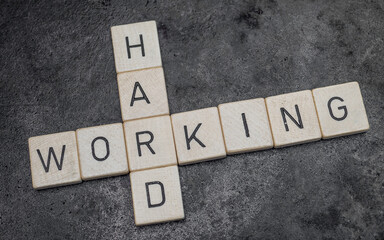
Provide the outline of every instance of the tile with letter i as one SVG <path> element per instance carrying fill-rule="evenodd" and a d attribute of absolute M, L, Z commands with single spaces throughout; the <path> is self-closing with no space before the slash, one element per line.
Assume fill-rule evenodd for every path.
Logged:
<path fill-rule="evenodd" d="M 156 24 L 156 21 L 146 21 L 148 22 L 143 22 L 111 27 L 111 32 L 115 61 L 116 71 L 118 73 L 142 69 L 162 66 L 160 49 Z"/>
<path fill-rule="evenodd" d="M 184 219 L 184 211 L 181 190 L 179 175 L 177 166 L 169 166 L 171 167 L 166 167 L 140 171 L 130 173 L 132 195 L 134 212 L 135 224 L 138 226 L 159 223 Z"/>
<path fill-rule="evenodd" d="M 310 90 L 306 90 L 266 98 L 266 104 L 270 122 L 275 148 L 283 147 L 319 140 L 321 139 L 321 134 L 319 124 L 311 91 Z"/>
<path fill-rule="evenodd" d="M 32 180 L 33 188 L 38 189 L 42 189 L 66 185 L 73 184 L 81 182 L 77 148 L 75 131 L 70 131 L 68 132 L 64 132 L 47 135 L 32 137 L 28 139 Z"/>
<path fill-rule="evenodd" d="M 370 129 L 359 85 L 356 81 L 337 85 L 314 89 L 312 91 L 318 115 L 323 139 L 332 138 L 347 135 L 368 131 Z"/>

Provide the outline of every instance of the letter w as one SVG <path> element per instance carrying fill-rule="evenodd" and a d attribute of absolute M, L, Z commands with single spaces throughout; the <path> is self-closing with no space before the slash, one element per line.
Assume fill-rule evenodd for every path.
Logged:
<path fill-rule="evenodd" d="M 58 161 L 55 153 L 53 147 L 50 147 L 48 152 L 48 156 L 47 163 L 46 165 L 39 149 L 37 149 L 37 152 L 44 168 L 45 172 L 49 172 L 50 163 L 51 155 L 52 155 L 56 163 L 58 170 L 61 170 L 62 168 L 64 157 L 64 156 L 66 145 L 64 145 L 63 144 L 61 153 L 60 164 Z"/>

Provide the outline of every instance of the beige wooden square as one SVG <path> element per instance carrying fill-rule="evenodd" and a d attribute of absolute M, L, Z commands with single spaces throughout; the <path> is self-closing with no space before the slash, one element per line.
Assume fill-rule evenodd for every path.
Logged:
<path fill-rule="evenodd" d="M 273 148 L 273 141 L 264 99 L 262 98 L 248 100 L 221 104 L 218 106 L 223 132 L 227 154 L 233 154 Z"/>
<path fill-rule="evenodd" d="M 168 166 L 170 167 L 159 168 L 148 170 L 133 172 L 130 174 L 132 195 L 135 220 L 135 224 L 138 226 L 172 221 L 184 219 L 184 211 L 181 190 L 179 175 L 177 166 Z"/>
<path fill-rule="evenodd" d="M 154 67 L 162 66 L 160 49 L 156 24 L 156 21 L 146 21 L 148 22 L 143 22 L 124 25 L 114 26 L 111 29 L 112 40 L 114 53 L 116 72 L 118 73 Z"/>
<path fill-rule="evenodd" d="M 70 131 L 68 132 L 63 132 L 54 134 L 32 137 L 28 139 L 33 189 L 41 189 L 73 184 L 81 182 L 76 140 L 76 136 L 74 131 Z"/>
<path fill-rule="evenodd" d="M 164 76 L 163 68 L 156 68 L 118 74 L 118 84 L 122 117 L 123 121 L 161 115 L 169 115 L 169 110 L 168 101 Z"/>
<path fill-rule="evenodd" d="M 123 127 L 121 123 L 115 123 L 117 124 L 112 124 L 79 129 L 76 131 L 80 163 L 81 174 L 82 180 L 88 180 L 126 174 L 128 173 L 128 164 L 124 136 Z"/>
<path fill-rule="evenodd" d="M 192 111 L 174 114 L 171 116 L 176 147 L 178 162 L 181 165 L 210 160 L 224 158 L 226 154 L 219 116 L 217 107 L 213 107 Z"/>
<path fill-rule="evenodd" d="M 322 133 L 324 139 L 363 132 L 369 130 L 369 125 L 359 85 L 356 81 L 348 83 L 325 87 L 312 90 Z"/>
<path fill-rule="evenodd" d="M 275 146 L 276 148 L 299 144 L 314 141 L 321 139 L 321 133 L 312 95 L 310 90 L 305 90 L 266 98 L 266 103 Z"/>
<path fill-rule="evenodd" d="M 133 171 L 166 166 L 173 165 L 177 165 L 177 160 L 171 124 L 170 115 L 155 117 L 124 122 L 125 136 L 129 162 L 130 171 Z"/>

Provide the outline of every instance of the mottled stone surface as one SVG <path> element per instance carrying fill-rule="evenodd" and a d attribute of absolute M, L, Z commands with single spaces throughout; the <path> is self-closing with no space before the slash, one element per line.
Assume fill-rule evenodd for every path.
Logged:
<path fill-rule="evenodd" d="M 259 1 L 251 2 L 179 1 L 48 1 L 1 1 L 0 28 L 0 233 L 0 239 L 156 239 L 260 238 L 265 239 L 384 239 L 384 78 L 384 1 Z M 258 97 L 262 97 L 353 81 L 360 83 L 371 129 L 366 133 L 291 147 L 237 155 L 220 160 L 179 167 L 186 220 L 138 228 L 134 225 L 129 175 L 92 181 L 76 185 L 40 191 L 32 190 L 27 139 L 32 136 L 71 130 L 96 125 L 119 122 L 121 118 L 110 31 L 110 26 L 144 21 L 157 20 L 171 113 L 215 106 L 221 103 Z"/>

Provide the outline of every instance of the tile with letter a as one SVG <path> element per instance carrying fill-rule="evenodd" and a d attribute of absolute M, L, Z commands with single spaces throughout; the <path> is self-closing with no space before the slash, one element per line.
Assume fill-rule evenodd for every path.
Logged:
<path fill-rule="evenodd" d="M 369 124 L 358 82 L 350 82 L 348 83 L 319 88 L 312 90 L 322 133 L 324 139 L 364 132 L 369 130 Z"/>
<path fill-rule="evenodd" d="M 184 211 L 181 190 L 179 175 L 177 166 L 166 167 L 134 172 L 130 173 L 132 195 L 135 220 L 135 224 L 138 226 L 159 223 L 184 219 Z"/>
<path fill-rule="evenodd" d="M 136 119 L 154 116 L 165 115 L 169 114 L 169 110 L 168 101 L 165 82 L 163 68 L 159 67 L 160 68 L 155 68 L 118 74 L 118 84 L 122 117 L 123 121 Z"/>
<path fill-rule="evenodd" d="M 124 136 L 123 127 L 121 123 L 114 124 L 110 124 L 79 129 L 76 131 L 79 155 L 81 174 L 82 180 L 88 180 L 126 174 L 128 173 L 128 164 Z"/>
<path fill-rule="evenodd" d="M 124 126 L 126 142 L 129 164 L 130 171 L 133 171 L 172 165 L 177 165 L 177 160 L 172 131 L 170 116 L 166 115 L 167 116 L 161 116 L 124 122 Z"/>
<path fill-rule="evenodd" d="M 254 151 L 268 149 L 273 147 L 273 142 L 267 113 L 264 98 L 259 98 L 257 99 L 253 99 L 241 101 L 222 104 L 218 105 L 223 132 L 227 154 L 233 154 Z"/>
<path fill-rule="evenodd" d="M 178 160 L 179 165 L 188 164 L 222 158 L 226 157 L 226 154 L 219 116 L 217 107 L 213 107 L 192 111 L 174 114 L 171 116 Z"/>
<path fill-rule="evenodd" d="M 74 131 L 67 132 L 63 132 L 54 134 L 38 136 L 29 138 L 29 149 L 32 180 L 33 188 L 37 189 L 41 189 L 73 184 L 81 182 L 77 148 L 76 143 L 76 136 Z"/>
<path fill-rule="evenodd" d="M 306 90 L 266 98 L 266 104 L 271 126 L 275 149 L 276 148 L 289 146 L 314 141 L 321 139 L 321 134 L 319 124 L 311 91 L 310 90 Z"/>
<path fill-rule="evenodd" d="M 160 49 L 156 24 L 156 21 L 146 21 L 148 22 L 143 22 L 124 25 L 114 26 L 111 29 L 112 40 L 115 60 L 116 73 L 118 73 L 142 69 L 162 66 Z"/>

